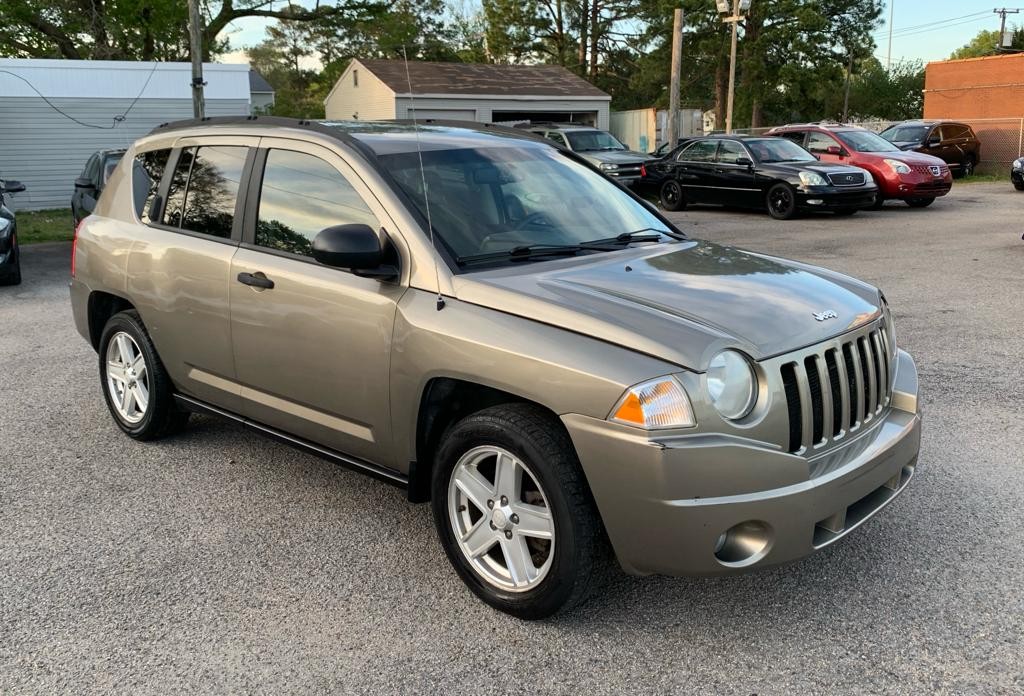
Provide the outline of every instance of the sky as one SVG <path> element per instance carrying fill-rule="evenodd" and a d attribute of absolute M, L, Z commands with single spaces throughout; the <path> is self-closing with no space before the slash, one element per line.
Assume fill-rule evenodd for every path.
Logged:
<path fill-rule="evenodd" d="M 882 26 L 873 33 L 877 46 L 874 54 L 885 64 L 888 54 L 888 40 L 890 9 L 893 17 L 892 60 L 920 60 L 924 62 L 945 59 L 957 48 L 967 43 L 981 30 L 998 30 L 1000 17 L 991 10 L 1004 4 L 990 0 L 893 0 L 886 3 Z M 243 48 L 259 43 L 264 37 L 264 29 L 271 21 L 259 18 L 249 18 L 233 22 L 225 32 L 235 50 L 220 59 L 224 62 L 247 62 Z M 1008 8 L 1020 7 L 1022 11 L 1016 15 L 1008 15 L 1007 23 L 1024 25 L 1024 0 L 1016 0 L 1020 5 L 1008 4 Z M 314 59 L 308 67 L 316 67 Z"/>

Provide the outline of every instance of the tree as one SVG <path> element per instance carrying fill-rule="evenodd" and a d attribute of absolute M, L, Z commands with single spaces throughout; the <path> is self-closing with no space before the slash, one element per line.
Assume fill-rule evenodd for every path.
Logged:
<path fill-rule="evenodd" d="M 920 118 L 923 110 L 924 67 L 920 61 L 900 61 L 887 70 L 873 55 L 861 63 L 852 80 L 850 98 L 850 113 L 853 117 L 864 120 L 904 120 Z M 837 105 L 832 108 L 836 113 L 841 107 Z"/>
<path fill-rule="evenodd" d="M 1000 38 L 998 30 L 982 30 L 967 44 L 957 49 L 951 54 L 950 59 L 960 59 L 981 57 L 995 55 L 999 53 L 998 49 Z M 1013 32 L 1011 48 L 1018 49 L 1024 49 L 1024 27 L 1017 27 Z"/>

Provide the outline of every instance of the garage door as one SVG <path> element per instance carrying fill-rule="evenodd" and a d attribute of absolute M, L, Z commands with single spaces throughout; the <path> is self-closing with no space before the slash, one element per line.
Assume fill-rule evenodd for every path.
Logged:
<path fill-rule="evenodd" d="M 476 114 L 475 110 L 469 109 L 416 109 L 415 114 L 417 119 L 430 119 L 451 120 L 476 121 Z M 413 114 L 410 110 L 410 116 Z"/>

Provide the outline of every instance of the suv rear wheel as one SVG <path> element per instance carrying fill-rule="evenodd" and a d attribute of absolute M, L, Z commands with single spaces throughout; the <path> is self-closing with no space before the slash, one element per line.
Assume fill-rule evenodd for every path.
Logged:
<path fill-rule="evenodd" d="M 432 503 L 435 525 L 445 552 L 460 577 L 475 594 L 492 607 L 523 619 L 539 619 L 576 605 L 594 591 L 596 578 L 608 566 L 607 541 L 573 448 L 564 431 L 543 410 L 527 404 L 505 404 L 485 409 L 461 420 L 444 435 L 432 474 Z"/>
<path fill-rule="evenodd" d="M 962 163 L 960 175 L 962 177 L 968 177 L 974 174 L 976 163 L 973 155 L 967 155 L 964 159 Z"/>
<path fill-rule="evenodd" d="M 189 414 L 179 411 L 174 403 L 172 383 L 161 362 L 137 312 L 130 310 L 117 313 L 109 319 L 101 335 L 99 346 L 99 370 L 104 397 L 115 422 L 130 437 L 140 440 L 156 439 L 180 430 L 187 422 Z"/>

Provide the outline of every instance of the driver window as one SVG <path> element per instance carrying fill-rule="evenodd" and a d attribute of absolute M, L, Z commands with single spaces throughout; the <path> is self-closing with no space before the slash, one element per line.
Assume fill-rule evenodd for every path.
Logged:
<path fill-rule="evenodd" d="M 811 153 L 828 154 L 828 147 L 839 146 L 829 135 L 817 132 L 812 132 L 808 134 L 807 148 Z"/>
<path fill-rule="evenodd" d="M 268 152 L 262 180 L 255 237 L 256 246 L 312 257 L 312 241 L 321 230 L 331 226 L 355 223 L 365 224 L 376 230 L 381 226 L 353 187 L 332 165 L 316 156 L 299 152 L 273 149 Z"/>

